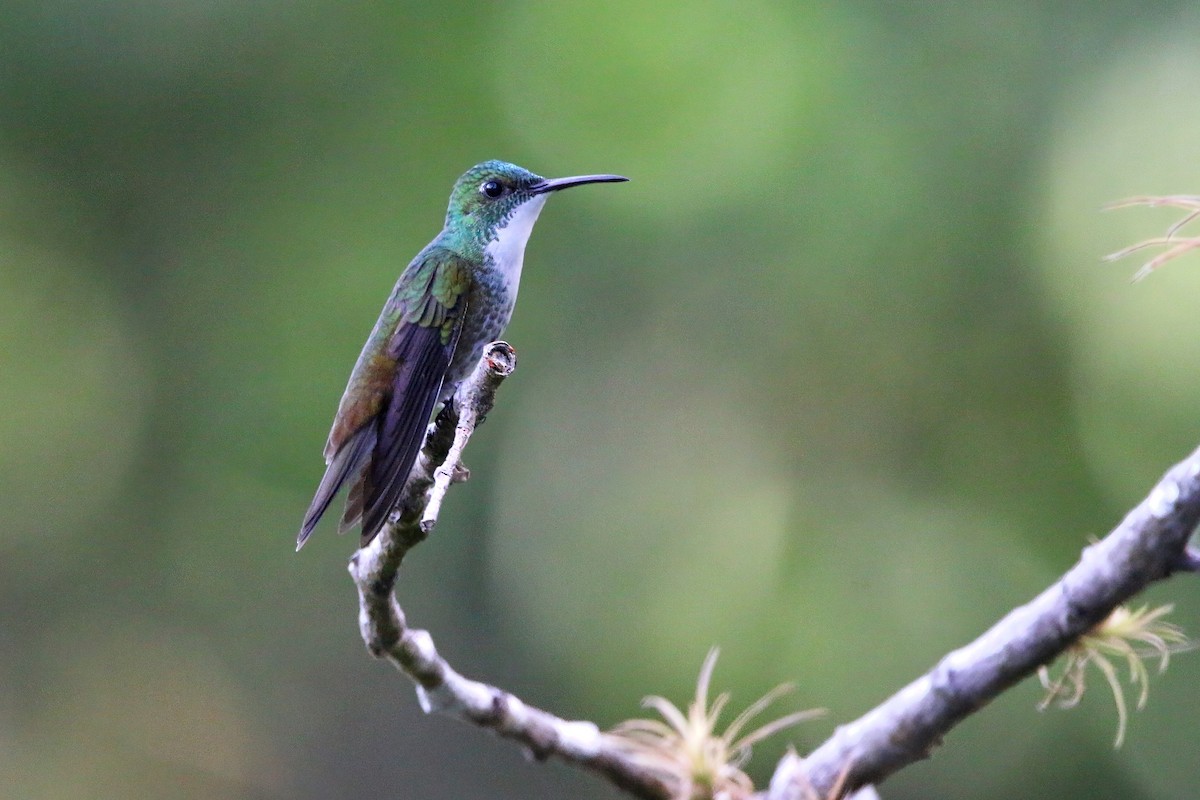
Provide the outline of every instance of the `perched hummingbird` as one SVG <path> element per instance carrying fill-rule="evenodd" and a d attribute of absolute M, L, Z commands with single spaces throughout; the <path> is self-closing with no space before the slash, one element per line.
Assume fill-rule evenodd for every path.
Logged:
<path fill-rule="evenodd" d="M 437 405 L 448 400 L 481 357 L 485 345 L 501 336 L 513 313 L 527 239 L 550 192 L 590 183 L 627 181 L 623 176 L 606 174 L 547 179 L 514 165 L 493 159 L 471 168 L 455 182 L 443 229 L 410 263 L 399 278 L 352 371 L 324 451 L 327 468 L 304 519 L 296 544 L 300 549 L 340 489 L 349 482 L 350 488 L 339 532 L 361 522 L 363 546 L 378 534 L 401 494 L 424 440 L 425 431 Z"/>

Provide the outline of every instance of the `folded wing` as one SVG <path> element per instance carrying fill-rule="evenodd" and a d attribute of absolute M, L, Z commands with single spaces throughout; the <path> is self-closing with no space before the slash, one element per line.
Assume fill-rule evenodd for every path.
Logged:
<path fill-rule="evenodd" d="M 361 521 L 363 546 L 376 536 L 399 499 L 420 449 L 462 329 L 470 273 L 458 255 L 437 249 L 423 251 L 401 277 L 358 361 L 340 405 L 326 449 L 328 467 L 306 515 L 297 542 L 300 548 L 341 488 L 350 481 L 350 492 L 339 531 Z"/>

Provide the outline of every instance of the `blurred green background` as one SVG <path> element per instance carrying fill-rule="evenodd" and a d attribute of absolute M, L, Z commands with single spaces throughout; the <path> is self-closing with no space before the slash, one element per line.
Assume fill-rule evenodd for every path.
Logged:
<path fill-rule="evenodd" d="M 451 182 L 472 163 L 498 156 L 550 176 L 611 170 L 634 180 L 553 198 L 532 240 L 511 339 L 522 363 L 467 455 L 474 479 L 451 494 L 436 535 L 405 562 L 399 594 L 413 624 L 429 628 L 452 664 L 561 714 L 610 724 L 635 715 L 648 692 L 685 701 L 707 648 L 722 645 L 715 681 L 741 706 L 784 679 L 800 686 L 789 707 L 828 706 L 831 715 L 790 735 L 806 750 L 1043 588 L 1200 440 L 1200 265 L 1194 257 L 1130 286 L 1138 260 L 1103 266 L 1100 255 L 1162 231 L 1178 214 L 1139 209 L 1101 214 L 1102 204 L 1134 194 L 1200 192 L 1195 133 L 1200 122 L 1200 12 L 1185 2 L 549 3 L 5 2 L 0 8 L 0 796 L 16 798 L 616 798 L 615 789 L 562 765 L 527 765 L 513 745 L 419 709 L 409 683 L 362 650 L 346 561 L 355 544 L 324 526 L 301 555 L 291 551 L 301 517 L 322 470 L 321 447 L 348 371 L 400 268 L 439 230 Z M 1115 752 L 1112 699 L 1097 685 L 1075 712 L 1035 712 L 1039 689 L 1027 681 L 955 731 L 934 757 L 887 782 L 885 798 L 1175 798 L 1195 796 L 1198 658 L 1181 655 Z M 1200 634 L 1200 590 L 1178 579 L 1151 591 L 1150 601 L 1178 603 L 1177 622 Z M 765 778 L 784 741 L 761 746 L 751 772 Z"/>

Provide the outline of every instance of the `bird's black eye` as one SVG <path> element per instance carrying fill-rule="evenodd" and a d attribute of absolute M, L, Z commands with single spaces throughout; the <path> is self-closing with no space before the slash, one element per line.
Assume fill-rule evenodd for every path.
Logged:
<path fill-rule="evenodd" d="M 500 197 L 504 192 L 504 186 L 499 182 L 495 180 L 488 180 L 481 184 L 480 191 L 486 196 L 493 199 Z"/>

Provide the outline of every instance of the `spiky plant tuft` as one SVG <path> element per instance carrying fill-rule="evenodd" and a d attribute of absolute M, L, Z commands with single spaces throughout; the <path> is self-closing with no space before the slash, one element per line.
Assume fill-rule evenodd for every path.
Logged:
<path fill-rule="evenodd" d="M 1046 693 L 1038 707 L 1041 711 L 1052 705 L 1061 708 L 1072 708 L 1079 703 L 1085 691 L 1087 667 L 1093 664 L 1104 677 L 1113 694 L 1118 714 L 1118 725 L 1114 746 L 1118 748 L 1123 744 L 1128 715 L 1125 694 L 1118 672 L 1119 666 L 1112 662 L 1124 660 L 1129 669 L 1129 685 L 1139 690 L 1135 709 L 1141 710 L 1147 702 L 1150 676 L 1145 659 L 1157 659 L 1160 675 L 1167 667 L 1172 653 L 1188 650 L 1194 647 L 1180 627 L 1162 619 L 1174 609 L 1170 604 L 1151 609 L 1144 605 L 1136 611 L 1121 605 L 1107 618 L 1067 649 L 1061 674 L 1052 680 L 1049 666 L 1040 666 L 1038 674 Z"/>
<path fill-rule="evenodd" d="M 1173 224 L 1168 228 L 1165 236 L 1151 238 L 1140 242 L 1104 257 L 1105 261 L 1115 261 L 1136 252 L 1146 249 L 1160 246 L 1166 249 L 1144 264 L 1135 274 L 1133 278 L 1135 282 L 1142 279 L 1167 262 L 1200 247 L 1200 236 L 1178 236 L 1181 229 L 1200 216 L 1200 196 L 1176 195 L 1172 196 L 1145 196 L 1129 198 L 1109 205 L 1106 210 L 1126 208 L 1136 206 L 1180 208 L 1188 212 L 1183 218 Z"/>
<path fill-rule="evenodd" d="M 728 692 L 719 693 L 710 703 L 708 698 L 712 674 L 719 651 L 715 647 L 708 653 L 700 671 L 695 694 L 685 713 L 664 697 L 651 696 L 644 699 L 643 706 L 657 711 L 663 719 L 635 719 L 618 724 L 609 734 L 634 760 L 663 776 L 676 789 L 675 796 L 679 800 L 739 800 L 750 796 L 754 790 L 752 782 L 742 769 L 750 757 L 753 745 L 782 730 L 823 714 L 824 710 L 810 710 L 795 712 L 773 720 L 751 731 L 742 733 L 748 724 L 793 687 L 785 684 L 776 687 L 742 711 L 722 732 L 718 733 L 719 718 L 731 698 Z"/>

